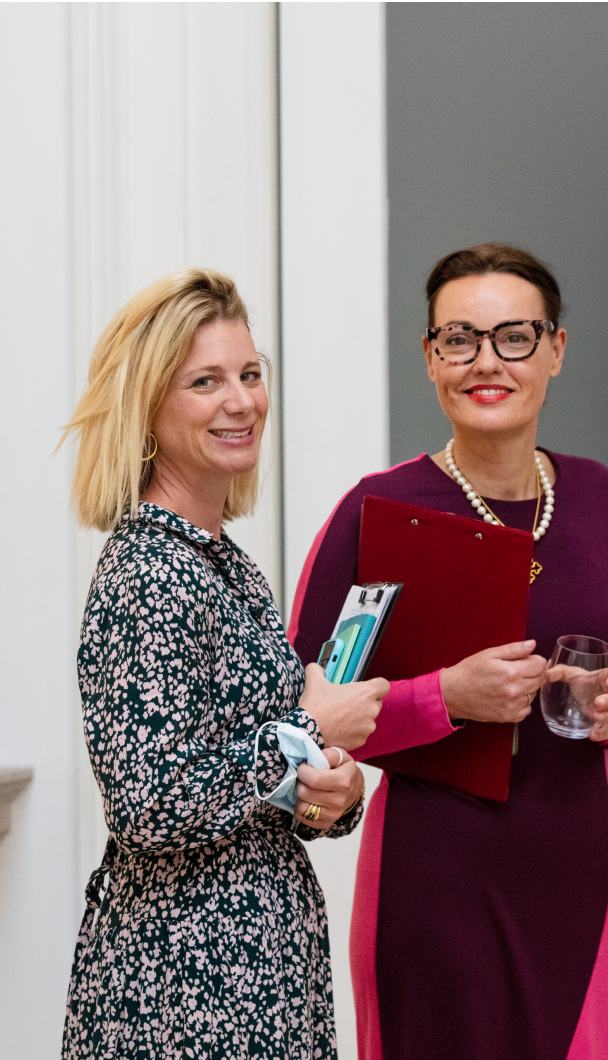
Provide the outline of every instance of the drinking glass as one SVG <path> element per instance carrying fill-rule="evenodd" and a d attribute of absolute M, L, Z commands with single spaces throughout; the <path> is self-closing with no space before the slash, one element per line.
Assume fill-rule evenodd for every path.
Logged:
<path fill-rule="evenodd" d="M 607 691 L 608 667 L 608 643 L 596 638 L 577 635 L 559 637 L 553 650 L 540 695 L 542 714 L 549 729 L 558 735 L 573 739 L 587 738 L 594 723 L 594 699 Z"/>

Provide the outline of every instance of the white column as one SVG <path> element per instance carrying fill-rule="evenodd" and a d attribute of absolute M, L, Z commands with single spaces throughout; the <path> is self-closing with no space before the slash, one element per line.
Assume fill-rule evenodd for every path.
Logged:
<path fill-rule="evenodd" d="M 67 986 L 87 875 L 98 863 L 105 836 L 98 795 L 83 744 L 75 666 L 79 621 L 102 536 L 77 532 L 69 512 L 70 451 L 52 452 L 83 388 L 92 344 L 114 311 L 136 291 L 168 271 L 186 265 L 211 266 L 232 274 L 252 311 L 254 339 L 276 363 L 278 355 L 278 293 L 276 121 L 276 6 L 271 3 L 74 3 L 0 4 L 0 122 L 3 137 L 0 167 L 0 294 L 3 328 L 3 378 L 0 423 L 4 499 L 1 631 L 0 767 L 34 767 L 34 780 L 11 804 L 11 831 L 0 844 L 0 1057 L 40 1060 L 59 1055 Z M 257 516 L 235 527 L 235 535 L 259 563 L 281 596 L 280 478 L 276 459 Z"/>
<path fill-rule="evenodd" d="M 304 559 L 316 533 L 341 496 L 364 474 L 384 467 L 388 458 L 385 120 L 384 91 L 384 5 L 377 3 L 289 3 L 281 5 L 281 130 L 285 465 L 286 595 L 289 606 Z"/>
<path fill-rule="evenodd" d="M 386 467 L 388 454 L 384 4 L 383 3 L 286 3 L 280 5 L 280 44 L 283 343 L 284 384 L 286 597 L 289 610 L 302 564 L 316 534 L 341 496 L 364 474 Z M 328 906 L 340 1057 L 348 1060 L 356 1056 L 355 1020 L 348 962 L 348 934 L 360 829 L 347 839 L 316 841 L 307 846 L 325 893 Z M 378 783 L 379 771 L 367 768 L 369 791 Z"/>
<path fill-rule="evenodd" d="M 261 502 L 254 518 L 231 524 L 227 531 L 261 566 L 281 607 L 283 598 L 282 569 L 282 514 L 280 452 L 280 404 L 278 230 L 278 151 L 276 3 L 184 3 L 187 83 L 187 249 L 189 262 L 224 270 L 235 278 L 251 312 L 252 332 L 258 348 L 268 355 L 273 365 L 272 413 L 266 435 L 261 474 L 265 482 Z"/>
<path fill-rule="evenodd" d="M 279 394 L 277 196 L 276 20 L 274 3 L 126 3 L 71 4 L 73 72 L 75 234 L 76 338 L 79 387 L 83 387 L 92 343 L 111 315 L 135 292 L 165 273 L 188 264 L 215 268 L 233 275 L 251 311 L 254 339 L 276 366 L 275 405 Z M 279 456 L 276 437 L 267 447 L 266 463 L 272 465 L 255 519 L 233 524 L 234 536 L 257 560 L 281 599 Z"/>
<path fill-rule="evenodd" d="M 213 268 L 232 274 L 251 311 L 253 337 L 276 367 L 274 390 L 275 422 L 279 415 L 277 131 L 276 88 L 276 19 L 274 3 L 70 4 L 72 72 L 75 360 L 78 392 L 84 388 L 92 344 L 110 317 L 131 295 L 165 273 L 187 265 Z M 267 480 L 256 516 L 230 524 L 229 532 L 258 562 L 279 601 L 282 597 L 280 458 L 277 432 L 269 426 L 263 459 Z M 80 859 L 82 880 L 99 857 L 106 836 L 97 790 L 83 746 L 80 767 Z M 78 532 L 80 612 L 103 540 L 98 532 Z"/>

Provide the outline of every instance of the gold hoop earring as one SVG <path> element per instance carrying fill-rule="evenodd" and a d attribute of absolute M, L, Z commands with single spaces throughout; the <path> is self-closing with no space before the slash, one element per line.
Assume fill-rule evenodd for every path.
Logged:
<path fill-rule="evenodd" d="M 153 459 L 156 454 L 158 450 L 158 443 L 156 438 L 154 434 L 150 431 L 150 438 L 153 439 L 154 445 L 154 450 L 148 456 L 142 457 L 142 462 L 147 462 Z"/>

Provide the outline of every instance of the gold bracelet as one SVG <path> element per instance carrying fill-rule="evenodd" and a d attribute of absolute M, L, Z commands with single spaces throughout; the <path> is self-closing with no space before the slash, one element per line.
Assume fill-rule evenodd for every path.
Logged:
<path fill-rule="evenodd" d="M 365 787 L 365 779 L 363 776 L 363 783 L 361 791 L 359 795 L 355 801 L 346 809 L 343 812 L 340 816 L 342 817 L 346 816 L 352 812 L 358 805 L 364 801 L 366 788 Z"/>

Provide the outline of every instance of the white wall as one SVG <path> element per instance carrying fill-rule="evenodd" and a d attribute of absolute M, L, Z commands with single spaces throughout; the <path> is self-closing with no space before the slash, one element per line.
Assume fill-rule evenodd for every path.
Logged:
<path fill-rule="evenodd" d="M 91 346 L 109 318 L 132 294 L 168 271 L 187 265 L 209 266 L 234 276 L 247 304 L 252 307 L 253 338 L 276 366 L 274 404 L 279 394 L 276 22 L 273 3 L 98 3 L 69 5 L 72 77 L 75 328 L 75 350 L 78 392 L 84 387 Z M 263 460 L 269 474 L 256 518 L 232 524 L 231 535 L 260 563 L 278 599 L 282 599 L 280 480 L 278 432 L 268 429 Z M 84 882 L 106 839 L 100 804 L 85 751 L 80 759 L 80 877 Z M 99 533 L 78 533 L 80 613 L 101 544 Z"/>
<path fill-rule="evenodd" d="M 316 533 L 342 495 L 364 474 L 385 467 L 388 452 L 386 282 L 386 191 L 384 121 L 384 4 L 375 3 L 330 3 L 289 3 L 281 5 L 281 130 L 285 471 L 286 594 L 289 605 L 306 555 Z"/>
<path fill-rule="evenodd" d="M 105 835 L 98 795 L 83 747 L 75 671 L 78 623 L 102 536 L 76 531 L 68 509 L 70 453 L 51 454 L 84 383 L 91 346 L 108 318 L 130 295 L 163 273 L 190 263 L 231 272 L 252 311 L 256 343 L 276 362 L 278 356 L 276 7 L 269 3 L 0 4 L 0 232 L 3 368 L 1 432 L 5 501 L 1 551 L 3 606 L 0 611 L 3 685 L 0 701 L 0 765 L 34 765 L 36 774 L 30 791 L 15 803 L 12 833 L 0 844 L 0 1060 L 54 1060 L 58 1056 L 70 963 L 82 909 L 84 880 L 99 861 Z M 259 562 L 280 597 L 281 577 L 279 473 L 276 460 L 257 516 L 235 528 L 235 536 Z"/>
<path fill-rule="evenodd" d="M 281 105 L 282 245 L 286 595 L 289 607 L 302 565 L 315 535 L 343 493 L 364 474 L 387 467 L 388 450 L 386 266 L 386 216 L 384 48 L 384 4 L 383 3 L 286 3 L 280 9 Z M 360 829 L 346 840 L 318 840 L 307 847 L 325 893 L 329 915 L 340 1060 L 352 1060 L 356 1055 L 355 1021 L 348 961 L 348 935 Z M 379 770 L 365 768 L 369 793 L 379 781 Z"/>
<path fill-rule="evenodd" d="M 75 530 L 68 507 L 71 452 L 52 450 L 82 388 L 92 342 L 112 313 L 134 292 L 158 276 L 183 264 L 209 265 L 232 273 L 253 310 L 254 336 L 262 349 L 279 359 L 276 5 L 268 3 L 2 3 L 0 7 L 0 296 L 2 303 L 1 453 L 5 496 L 2 547 L 0 765 L 34 765 L 35 781 L 14 806 L 12 832 L 0 845 L 0 1060 L 55 1060 L 58 1054 L 70 961 L 83 904 L 83 882 L 99 859 L 105 835 L 97 793 L 83 748 L 75 670 L 78 623 L 101 536 Z M 364 473 L 386 465 L 385 183 L 384 170 L 383 5 L 372 3 L 281 4 L 282 196 L 285 376 L 286 550 L 288 600 L 311 540 L 340 495 Z M 309 847 L 329 901 L 341 1060 L 354 1058 L 354 1022 L 346 949 L 358 834 L 337 844 L 321 841 Z M 281 594 L 281 503 L 277 456 L 258 516 L 234 530 Z"/>
<path fill-rule="evenodd" d="M 69 5 L 72 30 L 74 169 L 77 347 L 80 386 L 84 385 L 91 344 L 110 316 L 131 295 L 167 271 L 190 264 L 212 267 L 233 275 L 252 313 L 254 336 L 260 348 L 278 362 L 276 29 L 273 3 L 84 3 Z M 281 592 L 279 479 L 277 459 L 255 520 L 240 525 L 235 535 L 263 566 L 278 596 Z"/>
<path fill-rule="evenodd" d="M 14 803 L 12 832 L 0 845 L 0 1057 L 4 1060 L 45 1060 L 58 1055 L 66 989 L 79 912 L 76 890 L 76 791 L 74 654 L 76 646 L 74 532 L 67 505 L 69 470 L 68 454 L 53 455 L 60 425 L 69 415 L 74 394 L 70 302 L 68 52 L 66 10 L 61 4 L 3 4 L 0 10 L 0 124 L 2 143 L 0 170 L 0 277 L 2 369 L 0 427 L 3 497 L 0 630 L 2 684 L 0 694 L 0 760 L 3 765 L 35 766 L 34 784 Z"/>

